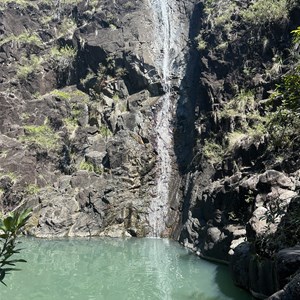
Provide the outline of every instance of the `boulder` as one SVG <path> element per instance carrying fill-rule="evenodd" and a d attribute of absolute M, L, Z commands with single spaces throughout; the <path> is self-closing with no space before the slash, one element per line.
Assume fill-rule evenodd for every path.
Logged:
<path fill-rule="evenodd" d="M 287 248 L 279 251 L 276 256 L 275 263 L 276 270 L 277 274 L 277 280 L 278 288 L 282 288 L 289 282 L 291 277 L 298 271 L 300 270 L 300 246 L 294 246 L 296 247 Z"/>

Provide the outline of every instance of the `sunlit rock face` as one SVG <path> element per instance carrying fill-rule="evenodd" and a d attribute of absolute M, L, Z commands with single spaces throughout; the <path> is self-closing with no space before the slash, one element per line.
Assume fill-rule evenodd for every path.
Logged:
<path fill-rule="evenodd" d="M 1 37 L 0 48 L 1 74 L 0 101 L 1 105 L 0 136 L 0 181 L 2 209 L 8 210 L 23 206 L 33 207 L 33 215 L 27 229 L 29 233 L 39 237 L 104 235 L 109 236 L 172 236 L 180 217 L 180 200 L 176 195 L 180 180 L 174 148 L 174 137 L 177 109 L 180 96 L 188 103 L 187 88 L 182 86 L 189 54 L 189 25 L 194 9 L 193 1 L 119 1 L 109 1 L 71 2 L 54 4 L 35 1 L 25 4 L 2 4 L 1 9 Z"/>
<path fill-rule="evenodd" d="M 67 236 L 128 236 L 173 237 L 203 257 L 228 262 L 236 262 L 236 282 L 245 288 L 251 288 L 255 295 L 267 295 L 284 285 L 270 284 L 272 290 L 266 290 L 255 284 L 251 287 L 247 276 L 249 264 L 238 264 L 242 260 L 248 262 L 253 246 L 258 253 L 266 248 L 252 242 L 265 239 L 269 233 L 276 234 L 289 223 L 288 213 L 298 209 L 300 163 L 298 146 L 276 154 L 270 147 L 270 139 L 263 129 L 269 124 L 266 120 L 266 100 L 279 82 L 282 74 L 291 70 L 291 51 L 299 52 L 296 44 L 292 49 L 291 31 L 299 25 L 300 10 L 298 1 L 281 1 L 258 14 L 257 9 L 265 6 L 264 1 L 237 1 L 225 0 L 209 1 L 182 0 L 50 1 L 37 0 L 33 1 L 0 4 L 0 203 L 3 211 L 24 207 L 33 207 L 33 213 L 27 228 L 27 233 L 40 237 Z M 274 215 L 274 207 L 281 210 L 269 224 L 265 218 Z M 267 268 L 258 268 L 263 273 Z"/>

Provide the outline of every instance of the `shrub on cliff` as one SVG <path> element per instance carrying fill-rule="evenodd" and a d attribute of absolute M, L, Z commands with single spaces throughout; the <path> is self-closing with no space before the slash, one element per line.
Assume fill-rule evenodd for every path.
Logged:
<path fill-rule="evenodd" d="M 241 16 L 244 20 L 248 23 L 259 25 L 263 24 L 265 21 L 270 23 L 275 22 L 281 19 L 287 18 L 288 13 L 286 0 L 257 0 L 248 7 L 242 11 Z"/>
<path fill-rule="evenodd" d="M 300 67 L 298 58 L 294 59 L 294 66 L 287 74 L 283 76 L 281 82 L 277 87 L 275 92 L 271 97 L 273 107 L 278 106 L 275 112 L 271 113 L 271 120 L 269 126 L 269 132 L 275 146 L 281 148 L 292 147 L 296 145 L 300 142 Z M 295 52 L 298 53 L 298 51 L 300 40 L 300 26 L 296 30 L 292 31 L 294 38 L 294 44 Z"/>
<path fill-rule="evenodd" d="M 0 251 L 0 282 L 4 284 L 3 280 L 8 272 L 19 270 L 15 267 L 16 263 L 27 262 L 23 259 L 15 259 L 11 257 L 20 253 L 21 249 L 17 248 L 17 243 L 16 239 L 21 230 L 25 225 L 30 216 L 30 210 L 26 210 L 20 213 L 19 212 L 11 213 L 4 217 L 0 219 L 0 246 L 1 244 Z"/>

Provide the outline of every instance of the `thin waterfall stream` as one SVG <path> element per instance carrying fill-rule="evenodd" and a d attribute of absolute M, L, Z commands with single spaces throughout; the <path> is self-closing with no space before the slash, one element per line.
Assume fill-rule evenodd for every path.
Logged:
<path fill-rule="evenodd" d="M 171 75 L 173 70 L 172 45 L 174 42 L 174 33 L 172 29 L 171 18 L 171 6 L 169 1 L 159 0 L 150 0 L 150 4 L 153 11 L 154 23 L 155 25 L 154 30 L 155 36 L 154 51 L 156 68 L 160 76 L 164 94 L 159 100 L 160 109 L 157 114 L 156 121 L 157 144 L 158 160 L 158 174 L 156 196 L 152 201 L 150 205 L 149 224 L 152 229 L 151 236 L 160 237 L 165 229 L 165 221 L 168 211 L 168 205 L 172 167 L 172 161 L 170 152 L 173 151 L 172 139 L 172 132 L 171 123 L 173 111 L 172 106 L 172 97 L 171 86 L 172 88 Z"/>

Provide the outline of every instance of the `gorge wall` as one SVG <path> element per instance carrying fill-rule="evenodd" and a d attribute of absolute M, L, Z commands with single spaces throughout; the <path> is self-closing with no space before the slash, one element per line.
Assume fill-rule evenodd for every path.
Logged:
<path fill-rule="evenodd" d="M 51 1 L 4 1 L 0 6 L 0 202 L 3 212 L 28 206 L 34 209 L 26 232 L 37 237 L 93 236 L 152 236 L 173 237 L 202 257 L 230 263 L 236 284 L 252 291 L 253 295 L 264 298 L 284 288 L 292 276 L 296 287 L 299 265 L 299 241 L 280 239 L 299 218 L 300 161 L 299 156 L 299 124 L 294 121 L 284 147 L 273 143 L 270 127 L 269 99 L 280 79 L 297 65 L 298 44 L 293 44 L 290 32 L 300 24 L 300 3 L 296 1 L 242 1 L 220 0 L 213 1 L 179 0 Z M 285 292 L 295 293 L 295 289 L 287 287 L 276 299 L 290 299 Z M 271 113 L 283 104 L 276 97 Z M 297 267 L 286 270 L 284 260 Z M 274 127 L 280 137 L 280 127 Z M 291 231 L 296 237 L 299 231 Z"/>
<path fill-rule="evenodd" d="M 291 112 L 296 121 L 291 123 L 287 117 L 282 128 L 275 113 L 283 112 L 279 105 L 284 106 L 283 81 L 298 73 L 298 44 L 292 41 L 291 31 L 299 26 L 299 1 L 199 1 L 198 6 L 198 32 L 195 41 L 199 54 L 198 58 L 200 72 L 194 74 L 198 79 L 198 88 L 194 102 L 189 102 L 193 107 L 193 119 L 185 121 L 185 128 L 194 128 L 194 145 L 188 164 L 182 171 L 182 225 L 178 241 L 192 249 L 201 256 L 208 259 L 230 263 L 231 268 L 236 284 L 250 290 L 254 296 L 263 299 L 282 289 L 280 296 L 274 296 L 269 299 L 293 299 L 299 297 L 299 289 L 294 287 L 300 282 L 298 277 L 299 267 L 299 237 L 298 224 L 300 215 L 299 186 L 299 122 L 299 113 Z M 294 265 L 292 269 L 284 265 L 283 261 L 293 261 Z M 294 279 L 293 288 L 288 286 L 288 276 Z M 292 93 L 289 89 L 287 95 Z"/>
<path fill-rule="evenodd" d="M 179 222 L 181 204 L 176 196 L 180 181 L 173 144 L 176 111 L 180 90 L 185 91 L 181 86 L 188 54 L 189 30 L 189 20 L 194 8 L 193 1 L 81 1 L 50 2 L 40 1 L 3 3 L 1 9 L 1 125 L 1 207 L 6 211 L 26 206 L 33 207 L 33 214 L 27 232 L 39 237 L 101 235 L 118 236 L 170 236 Z"/>

